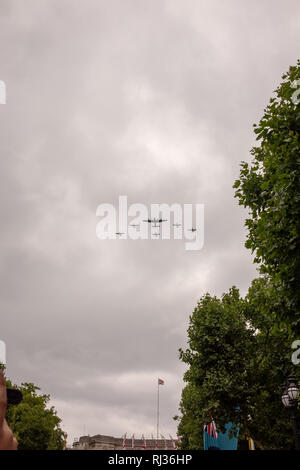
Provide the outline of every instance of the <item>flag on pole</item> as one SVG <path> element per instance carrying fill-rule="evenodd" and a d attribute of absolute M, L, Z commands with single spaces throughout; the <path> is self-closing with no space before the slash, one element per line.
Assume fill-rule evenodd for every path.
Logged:
<path fill-rule="evenodd" d="M 126 437 L 127 433 L 125 433 L 123 437 L 123 450 L 126 450 Z"/>
<path fill-rule="evenodd" d="M 134 441 L 135 443 L 134 433 L 132 436 L 132 447 L 131 447 L 133 451 L 135 448 Z"/>
<path fill-rule="evenodd" d="M 212 437 L 215 437 L 213 438 L 217 439 L 217 435 L 215 423 L 216 422 L 212 421 L 208 424 L 204 425 L 204 431 Z"/>
<path fill-rule="evenodd" d="M 156 437 L 158 440 L 159 432 L 159 393 L 160 389 L 159 387 L 160 385 L 164 385 L 164 380 L 163 380 L 158 377 L 158 381 L 157 394 L 157 433 Z"/>

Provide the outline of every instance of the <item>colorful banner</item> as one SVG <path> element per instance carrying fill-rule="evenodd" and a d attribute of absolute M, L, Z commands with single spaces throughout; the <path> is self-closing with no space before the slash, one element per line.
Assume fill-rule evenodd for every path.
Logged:
<path fill-rule="evenodd" d="M 226 432 L 224 433 L 218 432 L 216 438 L 209 434 L 205 431 L 203 432 L 204 450 L 237 450 L 238 442 L 238 438 L 234 437 L 230 438 L 229 433 L 232 427 L 232 422 L 225 424 Z"/>

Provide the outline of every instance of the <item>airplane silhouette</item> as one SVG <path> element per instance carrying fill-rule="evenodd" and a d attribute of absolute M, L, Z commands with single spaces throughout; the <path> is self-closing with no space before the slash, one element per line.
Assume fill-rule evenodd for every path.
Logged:
<path fill-rule="evenodd" d="M 148 219 L 142 221 L 149 223 L 153 223 L 155 224 L 151 226 L 153 227 L 157 227 L 158 225 L 156 224 L 159 224 L 165 221 L 167 221 L 167 219 L 158 218 L 154 218 L 152 219 L 148 218 Z"/>

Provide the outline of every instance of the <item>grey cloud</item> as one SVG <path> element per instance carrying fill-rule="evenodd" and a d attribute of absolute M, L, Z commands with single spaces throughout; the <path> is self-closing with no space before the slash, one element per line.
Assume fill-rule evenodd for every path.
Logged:
<path fill-rule="evenodd" d="M 238 174 L 240 161 L 249 159 L 249 151 L 254 142 L 251 124 L 258 120 L 282 74 L 298 57 L 300 7 L 297 1 L 214 1 L 137 1 L 29 0 L 25 2 L 0 0 L 0 78 L 7 84 L 7 105 L 0 105 L 1 189 L 0 209 L 1 223 L 0 268 L 1 338 L 7 342 L 9 375 L 16 382 L 32 380 L 52 396 L 71 438 L 83 432 L 82 423 L 92 433 L 155 432 L 155 386 L 158 375 L 164 378 L 162 421 L 165 432 L 175 433 L 176 426 L 172 419 L 178 408 L 184 367 L 178 360 L 178 347 L 185 347 L 188 318 L 201 295 L 208 292 L 219 295 L 235 283 L 244 294 L 256 273 L 251 256 L 245 249 L 244 212 L 233 198 L 232 184 Z M 129 203 L 205 203 L 205 246 L 198 254 L 185 251 L 183 241 L 99 241 L 95 235 L 97 205 L 103 202 L 117 203 L 120 194 L 127 194 Z"/>

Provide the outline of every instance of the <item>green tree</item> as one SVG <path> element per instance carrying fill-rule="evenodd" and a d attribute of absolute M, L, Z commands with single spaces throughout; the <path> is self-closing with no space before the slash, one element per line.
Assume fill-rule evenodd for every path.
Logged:
<path fill-rule="evenodd" d="M 18 441 L 18 449 L 23 450 L 62 450 L 64 446 L 64 434 L 60 426 L 61 419 L 58 417 L 54 407 L 48 407 L 50 396 L 45 394 L 39 394 L 40 388 L 31 383 L 23 383 L 19 388 L 7 380 L 7 387 L 12 387 L 17 388 L 23 392 L 23 400 L 18 406 L 8 405 L 6 417 L 8 423 L 15 435 Z"/>
<path fill-rule="evenodd" d="M 254 261 L 260 264 L 261 273 L 267 273 L 271 276 L 276 296 L 284 305 L 278 314 L 283 320 L 288 322 L 295 333 L 300 333 L 300 136 L 300 60 L 297 65 L 290 68 L 288 72 L 282 77 L 283 81 L 275 92 L 275 96 L 271 98 L 263 116 L 258 125 L 254 125 L 254 131 L 260 144 L 251 149 L 251 153 L 253 157 L 251 164 L 245 162 L 241 164 L 240 178 L 234 183 L 235 195 L 239 200 L 239 204 L 249 209 L 249 216 L 246 220 L 248 234 L 245 246 L 255 253 Z"/>
<path fill-rule="evenodd" d="M 180 413 L 178 432 L 182 437 L 182 447 L 188 449 L 203 449 L 202 437 L 204 424 L 213 417 L 219 430 L 224 430 L 225 423 L 232 421 L 235 425 L 233 432 L 240 428 L 240 438 L 252 437 L 259 448 L 266 449 L 287 449 L 293 447 L 292 432 L 288 416 L 281 402 L 282 385 L 290 364 L 290 334 L 287 328 L 279 335 L 274 333 L 273 326 L 277 313 L 277 304 L 273 302 L 274 297 L 271 284 L 265 277 L 254 281 L 245 299 L 241 298 L 237 289 L 233 288 L 219 299 L 208 294 L 201 298 L 191 317 L 188 332 L 188 348 L 184 351 L 180 349 L 180 359 L 189 366 L 183 378 L 187 384 L 183 390 L 180 405 Z"/>

